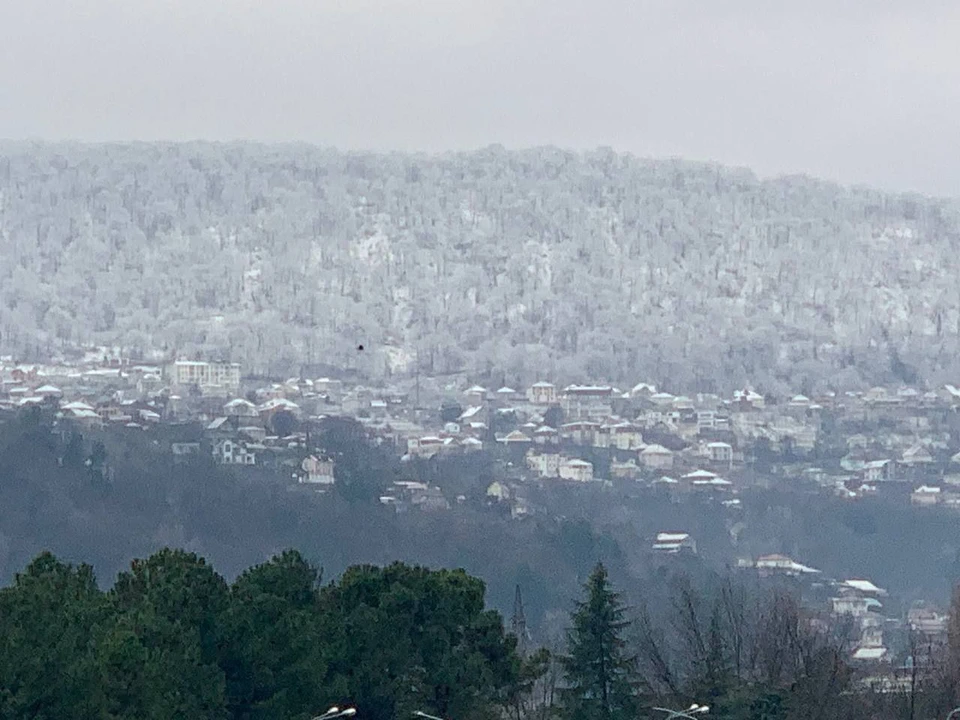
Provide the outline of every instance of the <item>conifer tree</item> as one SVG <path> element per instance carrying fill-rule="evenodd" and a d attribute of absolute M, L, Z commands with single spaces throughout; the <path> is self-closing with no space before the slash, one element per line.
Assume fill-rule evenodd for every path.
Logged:
<path fill-rule="evenodd" d="M 571 720 L 631 720 L 637 716 L 640 704 L 640 683 L 636 659 L 629 651 L 625 636 L 630 624 L 625 618 L 626 611 L 619 595 L 611 587 L 606 568 L 598 562 L 584 587 L 586 597 L 577 604 L 567 638 L 567 655 L 561 659 L 566 681 L 562 694 L 564 714 Z"/>

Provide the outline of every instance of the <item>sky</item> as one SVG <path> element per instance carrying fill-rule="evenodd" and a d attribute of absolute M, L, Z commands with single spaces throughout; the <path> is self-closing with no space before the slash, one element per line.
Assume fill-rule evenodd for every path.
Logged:
<path fill-rule="evenodd" d="M 848 183 L 960 197 L 960 4 L 954 0 L 219 0 L 0 0 L 0 138 L 15 139 L 304 141 L 347 149 L 434 151 L 473 149 L 497 142 L 511 148 L 552 144 L 580 150 L 604 146 L 646 157 L 677 156 L 750 167 L 763 176 L 800 172 Z"/>

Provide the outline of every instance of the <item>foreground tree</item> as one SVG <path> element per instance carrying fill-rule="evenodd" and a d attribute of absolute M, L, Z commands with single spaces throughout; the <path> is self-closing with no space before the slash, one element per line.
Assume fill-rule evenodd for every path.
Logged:
<path fill-rule="evenodd" d="M 606 568 L 598 562 L 585 585 L 586 598 L 578 603 L 568 635 L 567 655 L 561 659 L 567 685 L 561 693 L 564 713 L 571 720 L 633 720 L 637 715 L 640 705 L 640 681 L 636 659 L 629 651 L 625 635 L 631 623 L 625 619 L 625 610 L 620 597 L 611 587 Z"/>
<path fill-rule="evenodd" d="M 84 564 L 75 568 L 58 561 L 49 553 L 43 553 L 16 577 L 13 586 L 0 590 L 0 719 L 31 718 L 38 720 L 58 720 L 69 717 L 83 720 L 102 717 L 103 701 L 93 646 L 95 632 L 106 616 L 106 601 L 96 585 L 92 569 Z"/>
<path fill-rule="evenodd" d="M 222 620 L 230 601 L 227 583 L 201 557 L 182 551 L 165 549 L 144 560 L 134 560 L 129 572 L 121 573 L 109 595 L 114 622 L 103 638 L 100 651 L 103 686 L 106 690 L 111 718 L 135 720 L 161 720 L 199 716 L 211 720 L 226 718 L 225 679 L 219 663 L 222 646 Z"/>
<path fill-rule="evenodd" d="M 336 619 L 328 628 L 333 660 L 331 681 L 336 687 L 344 686 L 365 719 L 386 720 L 407 716 L 420 708 L 439 716 L 467 720 L 499 717 L 519 679 L 520 664 L 514 637 L 505 634 L 500 614 L 484 609 L 484 584 L 463 571 L 433 570 L 396 563 L 386 567 L 360 566 L 348 569 L 338 584 L 324 589 L 323 600 L 330 617 Z"/>
<path fill-rule="evenodd" d="M 231 718 L 257 718 L 261 720 L 285 720 L 314 717 L 319 709 L 350 698 L 339 698 L 327 678 L 327 660 L 323 611 L 320 606 L 318 588 L 321 574 L 296 551 L 287 551 L 267 562 L 247 570 L 236 580 L 231 589 L 231 605 L 225 620 L 226 653 L 221 667 L 225 670 L 228 706 Z"/>

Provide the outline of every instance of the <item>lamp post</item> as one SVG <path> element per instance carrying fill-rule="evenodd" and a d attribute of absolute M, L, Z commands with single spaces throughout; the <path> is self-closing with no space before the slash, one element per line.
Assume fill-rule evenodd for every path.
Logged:
<path fill-rule="evenodd" d="M 676 710 L 668 708 L 658 707 L 652 709 L 667 713 L 666 720 L 673 720 L 676 718 L 684 718 L 688 720 L 699 720 L 696 716 L 705 714 L 709 712 L 709 706 L 701 705 L 695 703 L 685 710 Z"/>
<path fill-rule="evenodd" d="M 337 718 L 346 718 L 354 716 L 356 713 L 356 709 L 351 707 L 342 710 L 335 706 L 330 708 L 324 713 L 311 719 L 314 720 L 333 720 Z"/>
<path fill-rule="evenodd" d="M 444 720 L 441 718 L 425 713 L 421 711 L 414 711 L 413 714 L 416 717 L 422 718 L 424 720 Z"/>

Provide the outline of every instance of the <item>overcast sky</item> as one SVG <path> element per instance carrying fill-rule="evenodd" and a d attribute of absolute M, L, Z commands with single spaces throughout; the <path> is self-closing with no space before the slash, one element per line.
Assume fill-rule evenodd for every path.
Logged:
<path fill-rule="evenodd" d="M 842 181 L 960 196 L 960 1 L 945 0 L 383 0 L 0 0 L 0 137 L 100 140 L 129 139 L 215 139 L 302 140 L 346 148 L 429 150 L 474 148 L 496 142 L 512 147 L 549 144 L 581 149 L 605 145 L 645 156 L 676 156 L 750 166 L 760 173 L 803 172 Z"/>

